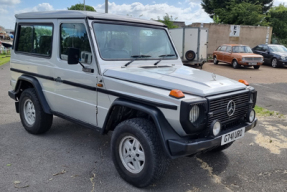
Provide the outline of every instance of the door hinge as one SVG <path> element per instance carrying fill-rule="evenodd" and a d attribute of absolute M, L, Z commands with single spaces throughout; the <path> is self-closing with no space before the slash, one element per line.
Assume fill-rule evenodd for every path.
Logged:
<path fill-rule="evenodd" d="M 96 105 L 96 114 L 98 114 L 98 107 Z"/>

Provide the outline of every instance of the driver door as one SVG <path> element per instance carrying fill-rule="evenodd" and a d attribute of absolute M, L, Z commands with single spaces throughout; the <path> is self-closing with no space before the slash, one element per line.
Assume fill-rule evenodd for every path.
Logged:
<path fill-rule="evenodd" d="M 92 51 L 86 24 L 84 20 L 68 20 L 58 20 L 58 31 L 57 35 L 59 45 L 53 45 L 58 47 L 58 55 L 55 68 L 54 77 L 56 79 L 55 88 L 55 99 L 57 104 L 55 108 L 55 112 L 63 116 L 65 116 L 90 125 L 97 126 L 97 95 L 96 88 L 97 78 L 95 58 Z M 95 73 L 83 72 L 81 64 L 71 65 L 67 64 L 68 52 L 68 47 L 78 48 L 80 51 L 80 62 L 85 66 L 94 69 Z"/>

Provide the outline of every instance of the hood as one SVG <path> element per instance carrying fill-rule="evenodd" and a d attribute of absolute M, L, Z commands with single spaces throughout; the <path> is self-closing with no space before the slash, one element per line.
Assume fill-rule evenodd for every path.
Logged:
<path fill-rule="evenodd" d="M 263 57 L 261 55 L 252 53 L 233 53 L 233 55 L 236 55 L 244 57 Z"/>
<path fill-rule="evenodd" d="M 146 85 L 156 87 L 172 90 L 173 89 L 178 89 L 188 94 L 200 96 L 204 97 L 217 94 L 240 90 L 247 88 L 244 84 L 238 82 L 224 77 L 200 70 L 184 66 L 179 67 L 169 67 L 147 68 L 126 68 L 108 69 L 102 74 L 106 77 L 114 78 L 118 79 Z"/>
<path fill-rule="evenodd" d="M 287 53 L 285 52 L 274 52 L 272 53 L 280 56 L 287 57 Z"/>

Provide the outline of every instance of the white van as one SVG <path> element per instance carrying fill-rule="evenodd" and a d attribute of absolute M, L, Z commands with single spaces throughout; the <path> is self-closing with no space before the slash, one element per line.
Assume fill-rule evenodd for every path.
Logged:
<path fill-rule="evenodd" d="M 128 182 L 138 187 L 145 187 L 161 177 L 168 166 L 169 159 L 193 155 L 207 150 L 219 151 L 227 148 L 236 140 L 243 137 L 246 132 L 256 126 L 257 121 L 253 108 L 256 102 L 256 91 L 243 80 L 245 84 L 203 71 L 183 66 L 180 57 L 174 47 L 166 27 L 161 23 L 153 21 L 92 12 L 70 11 L 54 11 L 16 14 L 16 22 L 15 41 L 11 57 L 11 81 L 12 89 L 8 95 L 15 100 L 16 110 L 19 114 L 24 128 L 31 134 L 41 134 L 46 132 L 50 129 L 54 115 L 98 131 L 103 134 L 113 131 L 111 146 L 111 151 L 114 164 L 122 178 Z"/>

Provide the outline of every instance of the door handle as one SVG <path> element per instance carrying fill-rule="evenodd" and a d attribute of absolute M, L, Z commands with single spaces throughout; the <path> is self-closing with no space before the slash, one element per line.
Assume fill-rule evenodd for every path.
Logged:
<path fill-rule="evenodd" d="M 54 79 L 56 80 L 54 81 L 61 83 L 62 83 L 62 79 L 59 77 L 58 77 Z"/>

